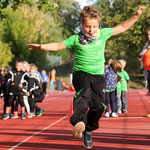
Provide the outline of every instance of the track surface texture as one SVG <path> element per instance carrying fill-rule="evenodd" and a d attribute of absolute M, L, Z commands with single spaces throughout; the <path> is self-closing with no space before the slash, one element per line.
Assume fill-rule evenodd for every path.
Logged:
<path fill-rule="evenodd" d="M 72 137 L 72 127 L 69 121 L 70 103 L 75 93 L 66 91 L 67 92 L 50 92 L 48 97 L 45 98 L 42 104 L 38 104 L 42 108 L 47 111 L 42 116 L 24 120 L 19 118 L 15 119 L 0 120 L 0 150 L 85 150 L 85 149 L 82 143 L 82 139 L 76 139 Z M 105 118 L 104 116 L 99 120 L 100 128 L 93 132 L 93 146 L 92 150 L 150 150 L 150 118 L 146 117 L 147 113 L 150 113 L 150 96 L 147 96 L 145 90 L 141 90 L 129 89 L 127 94 L 128 96 L 128 113 L 120 114 L 118 118 Z M 2 117 L 3 102 L 4 101 L 0 100 L 0 114 Z"/>

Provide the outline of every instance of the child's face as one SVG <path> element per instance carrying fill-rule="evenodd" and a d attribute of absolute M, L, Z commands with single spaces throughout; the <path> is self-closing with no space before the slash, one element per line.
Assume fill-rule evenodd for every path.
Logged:
<path fill-rule="evenodd" d="M 96 32 L 97 34 L 97 30 L 99 29 L 99 24 L 98 20 L 94 19 L 87 19 L 87 21 L 86 19 L 82 25 L 82 27 L 84 31 L 88 36 L 93 36 Z"/>
<path fill-rule="evenodd" d="M 27 71 L 27 66 L 25 65 L 22 66 L 22 71 L 25 72 Z"/>
<path fill-rule="evenodd" d="M 35 75 L 36 71 L 36 69 L 35 68 L 31 68 L 30 71 L 30 75 L 33 76 Z"/>
<path fill-rule="evenodd" d="M 149 42 L 150 40 L 150 31 L 147 32 L 147 38 Z"/>
<path fill-rule="evenodd" d="M 46 71 L 42 71 L 42 75 L 46 75 Z"/>
<path fill-rule="evenodd" d="M 22 69 L 22 64 L 23 63 L 20 62 L 16 63 L 16 69 L 17 71 L 21 71 Z"/>

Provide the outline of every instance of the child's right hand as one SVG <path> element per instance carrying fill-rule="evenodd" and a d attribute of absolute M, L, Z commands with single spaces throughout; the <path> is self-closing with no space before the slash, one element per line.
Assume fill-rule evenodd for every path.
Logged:
<path fill-rule="evenodd" d="M 12 81 L 11 86 L 15 85 L 14 81 L 13 83 Z"/>
<path fill-rule="evenodd" d="M 140 6 L 137 11 L 137 16 L 141 16 L 142 15 L 142 11 L 147 8 L 144 6 Z"/>
<path fill-rule="evenodd" d="M 19 86 L 21 89 L 23 86 L 23 84 L 20 83 Z"/>
<path fill-rule="evenodd" d="M 41 44 L 28 44 L 28 46 L 30 46 L 29 50 L 37 49 L 41 49 Z"/>
<path fill-rule="evenodd" d="M 30 92 L 27 92 L 27 96 L 30 96 Z"/>
<path fill-rule="evenodd" d="M 3 100 L 4 102 L 4 97 L 2 95 L 1 100 Z"/>

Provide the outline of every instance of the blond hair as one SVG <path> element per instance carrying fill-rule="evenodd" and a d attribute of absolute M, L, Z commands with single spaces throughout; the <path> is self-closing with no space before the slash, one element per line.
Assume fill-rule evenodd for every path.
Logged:
<path fill-rule="evenodd" d="M 26 71 L 29 71 L 30 69 L 29 63 L 27 61 L 23 61 L 23 67 L 27 68 L 26 69 Z"/>
<path fill-rule="evenodd" d="M 81 11 L 80 16 L 81 23 L 84 24 L 85 20 L 88 19 L 94 19 L 98 20 L 99 24 L 100 23 L 102 15 L 101 15 L 100 11 L 99 11 L 95 8 L 94 7 L 89 5 L 90 6 L 85 6 L 83 10 Z"/>
<path fill-rule="evenodd" d="M 122 64 L 123 68 L 126 66 L 126 61 L 122 59 L 118 61 Z"/>
<path fill-rule="evenodd" d="M 35 64 L 31 63 L 30 66 L 30 70 L 33 69 L 35 69 L 37 72 L 37 68 Z"/>

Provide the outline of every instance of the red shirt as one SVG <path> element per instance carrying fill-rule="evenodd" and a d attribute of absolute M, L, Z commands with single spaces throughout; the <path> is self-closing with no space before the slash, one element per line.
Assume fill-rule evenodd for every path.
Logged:
<path fill-rule="evenodd" d="M 144 57 L 144 67 L 148 70 L 150 70 L 150 49 L 149 49 L 145 52 Z"/>

